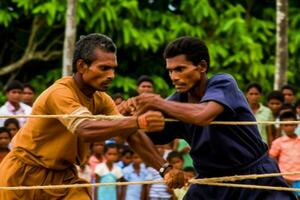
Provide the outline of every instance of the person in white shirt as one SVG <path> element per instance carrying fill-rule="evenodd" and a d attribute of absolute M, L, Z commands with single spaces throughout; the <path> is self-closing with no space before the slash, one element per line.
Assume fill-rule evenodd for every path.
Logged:
<path fill-rule="evenodd" d="M 5 95 L 6 93 L 7 100 L 4 105 L 0 107 L 0 115 L 28 115 L 31 113 L 32 109 L 31 107 L 21 102 L 22 93 L 23 91 L 23 87 L 22 83 L 16 80 L 12 80 L 7 86 L 5 90 Z M 27 118 L 18 118 L 19 123 L 21 127 L 24 125 L 27 120 Z M 0 126 L 3 126 L 6 119 L 7 118 L 1 118 L 0 121 Z"/>

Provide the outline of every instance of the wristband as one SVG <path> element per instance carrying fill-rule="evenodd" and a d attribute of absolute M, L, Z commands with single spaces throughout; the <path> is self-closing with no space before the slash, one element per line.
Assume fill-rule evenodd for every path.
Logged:
<path fill-rule="evenodd" d="M 168 168 L 173 168 L 173 166 L 169 163 L 168 162 L 166 163 L 159 169 L 159 173 L 161 177 L 164 177 L 165 173 Z"/>
<path fill-rule="evenodd" d="M 137 118 L 138 124 L 139 129 L 147 129 L 148 127 L 148 125 L 145 115 L 142 115 Z"/>

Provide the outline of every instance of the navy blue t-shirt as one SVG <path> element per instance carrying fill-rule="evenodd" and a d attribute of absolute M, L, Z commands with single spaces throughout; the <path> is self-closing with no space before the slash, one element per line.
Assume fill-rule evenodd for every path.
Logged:
<path fill-rule="evenodd" d="M 255 161 L 266 153 L 267 149 L 267 145 L 262 140 L 256 125 L 219 125 L 197 126 L 192 124 L 181 122 L 168 122 L 162 133 L 150 133 L 148 134 L 155 144 L 163 144 L 171 142 L 174 138 L 181 138 L 186 140 L 191 147 L 190 154 L 193 160 L 195 168 L 200 176 L 205 176 L 207 177 L 219 175 L 228 175 L 232 172 L 236 172 L 240 169 Z M 238 87 L 236 82 L 232 76 L 227 74 L 217 74 L 208 80 L 206 89 L 204 95 L 199 103 L 214 101 L 224 106 L 224 111 L 213 121 L 256 121 L 243 94 Z M 169 101 L 187 102 L 187 93 L 175 93 L 168 98 Z"/>

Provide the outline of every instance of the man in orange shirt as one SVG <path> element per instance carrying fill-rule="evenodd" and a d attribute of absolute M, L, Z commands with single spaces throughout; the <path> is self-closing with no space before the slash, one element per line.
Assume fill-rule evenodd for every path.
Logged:
<path fill-rule="evenodd" d="M 160 112 L 151 111 L 141 115 L 118 120 L 95 120 L 84 118 L 59 118 L 55 119 L 35 118 L 30 118 L 14 139 L 13 148 L 0 165 L 0 186 L 19 186 L 72 184 L 85 183 L 85 180 L 79 178 L 74 164 L 80 164 L 84 162 L 87 156 L 90 142 L 100 141 L 119 136 L 125 137 L 135 152 L 139 153 L 146 163 L 161 171 L 170 187 L 181 187 L 184 183 L 183 173 L 172 169 L 159 154 L 150 140 L 140 129 L 150 132 L 162 130 L 164 126 L 164 118 Z M 73 76 L 65 77 L 57 81 L 40 95 L 33 106 L 32 115 L 57 115 L 61 114 L 72 115 L 94 115 L 98 114 L 109 115 L 115 115 L 119 114 L 113 101 L 105 92 L 115 76 L 114 71 L 117 66 L 116 47 L 112 40 L 106 36 L 99 34 L 91 34 L 80 39 L 76 44 L 73 60 Z M 39 190 L 22 190 L 8 191 L 0 190 L 0 199 L 78 199 L 82 200 L 91 199 L 90 191 L 86 188 L 76 188 L 74 189 Z"/>

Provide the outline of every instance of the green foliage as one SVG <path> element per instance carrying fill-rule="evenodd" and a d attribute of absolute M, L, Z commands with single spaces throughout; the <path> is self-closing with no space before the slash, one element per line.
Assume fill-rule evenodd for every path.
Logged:
<path fill-rule="evenodd" d="M 43 92 L 44 89 L 48 87 L 55 82 L 55 80 L 59 79 L 61 76 L 61 69 L 55 69 L 48 71 L 49 72 L 45 75 L 38 75 L 33 79 L 30 82 L 31 85 L 35 88 L 37 93 L 39 94 Z"/>
<path fill-rule="evenodd" d="M 135 94 L 135 78 L 142 74 L 149 74 L 155 81 L 157 91 L 167 96 L 171 91 L 162 56 L 163 49 L 168 42 L 178 37 L 185 35 L 195 36 L 205 40 L 210 50 L 211 62 L 209 75 L 221 72 L 230 73 L 237 79 L 242 89 L 247 83 L 254 81 L 261 83 L 269 92 L 273 87 L 275 55 L 275 35 L 276 31 L 275 14 L 275 3 L 271 1 L 235 1 L 191 0 L 182 1 L 162 0 L 149 1 L 145 0 L 78 0 L 76 18 L 78 26 L 78 35 L 94 32 L 99 32 L 109 35 L 116 43 L 118 47 L 119 69 L 117 76 L 110 91 L 113 93 L 118 91 L 124 93 L 126 97 Z M 7 27 L 8 34 L 16 34 L 18 44 L 26 44 L 28 35 L 10 31 L 20 19 L 26 18 L 26 23 L 30 23 L 35 16 L 40 16 L 47 22 L 45 29 L 64 24 L 66 7 L 66 1 L 56 0 L 13 0 L 0 3 L 0 26 Z M 289 19 L 289 68 L 288 77 L 290 82 L 296 85 L 300 85 L 300 77 L 295 75 L 299 72 L 300 60 L 296 55 L 300 55 L 300 34 L 299 30 L 300 24 L 299 2 L 295 0 L 289 0 Z M 42 88 L 59 76 L 59 68 L 57 74 L 48 80 L 49 72 L 45 71 L 45 75 L 35 75 L 31 80 L 37 87 Z M 20 57 L 21 53 L 16 51 L 13 60 Z M 45 44 L 52 42 L 48 39 Z M 23 25 L 16 24 L 23 29 Z M 58 60 L 56 67 L 61 63 Z M 31 30 L 27 28 L 27 33 Z"/>

